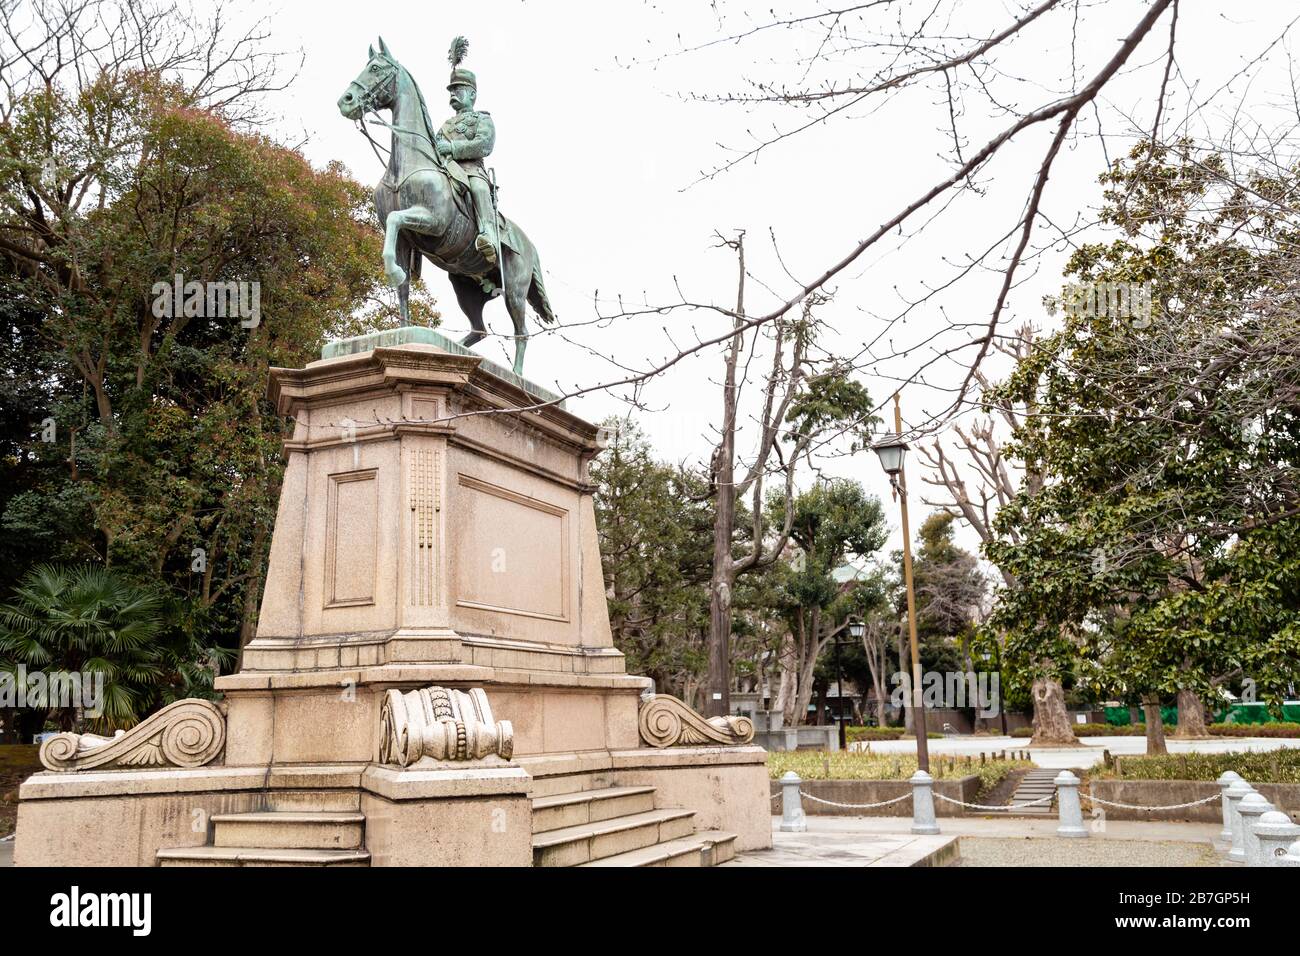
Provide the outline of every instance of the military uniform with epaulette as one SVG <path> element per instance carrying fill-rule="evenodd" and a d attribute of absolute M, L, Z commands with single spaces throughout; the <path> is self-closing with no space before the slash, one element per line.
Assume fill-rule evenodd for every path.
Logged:
<path fill-rule="evenodd" d="M 495 128 L 489 112 L 474 110 L 471 106 L 460 111 L 441 124 L 434 142 L 446 144 L 439 150 L 446 157 L 448 171 L 452 177 L 469 188 L 474 203 L 479 235 L 475 243 L 476 249 L 493 265 L 497 260 L 497 231 L 491 184 L 483 161 L 493 150 L 495 139 Z M 476 78 L 471 70 L 455 67 L 447 88 L 467 87 L 477 95 Z"/>

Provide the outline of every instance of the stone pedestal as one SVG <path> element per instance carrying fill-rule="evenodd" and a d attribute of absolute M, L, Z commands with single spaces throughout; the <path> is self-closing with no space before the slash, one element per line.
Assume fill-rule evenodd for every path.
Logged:
<path fill-rule="evenodd" d="M 768 798 L 761 751 L 754 748 L 648 748 L 639 737 L 637 708 L 651 681 L 627 674 L 609 628 L 588 463 L 601 449 L 599 429 L 565 410 L 551 395 L 422 328 L 336 343 L 305 369 L 272 369 L 271 396 L 279 412 L 294 419 L 256 638 L 245 648 L 240 672 L 218 678 L 228 723 L 221 766 L 200 770 L 111 771 L 95 786 L 86 774 L 39 774 L 21 788 L 17 863 L 84 863 L 106 839 L 97 820 L 116 820 L 104 861 L 149 864 L 157 847 L 202 842 L 203 826 L 186 836 L 141 821 L 139 806 L 165 792 L 171 813 L 310 807 L 313 789 L 364 814 L 371 863 L 528 863 L 526 818 L 530 794 L 654 780 L 676 802 L 741 835 L 736 849 L 770 845 Z M 513 758 L 485 778 L 460 768 L 400 770 L 376 765 L 384 695 L 431 685 L 485 690 L 495 718 L 513 725 Z M 327 786 L 303 786 L 297 768 L 316 768 Z M 493 825 L 514 838 L 495 839 Z"/>

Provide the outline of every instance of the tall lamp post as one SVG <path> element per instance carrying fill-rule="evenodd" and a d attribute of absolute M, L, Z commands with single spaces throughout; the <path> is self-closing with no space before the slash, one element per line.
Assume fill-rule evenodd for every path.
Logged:
<path fill-rule="evenodd" d="M 899 500 L 903 541 L 904 569 L 910 642 L 913 723 L 916 735 L 918 768 L 929 772 L 927 729 L 921 685 L 921 676 L 917 631 L 906 483 L 904 469 L 904 459 L 908 446 L 902 439 L 902 423 L 899 396 L 895 393 L 894 402 L 895 434 L 886 436 L 873 446 Z"/>
<path fill-rule="evenodd" d="M 847 751 L 847 738 L 843 707 L 843 681 L 840 650 L 843 642 L 838 633 L 833 639 L 836 681 L 836 717 L 840 751 Z M 849 624 L 850 631 L 853 625 Z"/>
<path fill-rule="evenodd" d="M 853 618 L 848 624 L 848 629 L 850 634 L 856 643 L 860 644 L 865 631 L 865 624 L 860 618 Z M 846 749 L 844 732 L 841 728 L 841 749 Z M 867 723 L 866 709 L 864 704 L 863 722 Z"/>

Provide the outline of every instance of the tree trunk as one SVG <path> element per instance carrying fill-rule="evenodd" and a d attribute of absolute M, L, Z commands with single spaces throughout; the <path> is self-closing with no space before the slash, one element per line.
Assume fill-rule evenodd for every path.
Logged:
<path fill-rule="evenodd" d="M 726 360 L 720 442 L 716 450 L 712 473 L 716 507 L 714 519 L 714 541 L 710 590 L 710 624 L 708 640 L 708 671 L 704 714 L 708 716 L 724 716 L 729 714 L 730 667 L 731 601 L 735 570 L 732 548 L 734 532 L 735 496 L 734 466 L 737 395 L 737 364 L 744 336 L 741 330 L 744 298 L 745 261 L 743 238 L 737 241 L 740 277 L 735 323 L 736 333 L 731 340 Z"/>
<path fill-rule="evenodd" d="M 911 692 L 910 684 L 908 684 L 908 693 L 903 694 L 904 726 L 905 734 L 914 735 L 915 725 L 913 710 L 913 696 Z M 905 642 L 904 629 L 900 626 L 897 641 L 897 649 L 900 673 L 908 670 L 904 662 L 908 660 L 908 649 Z"/>
<path fill-rule="evenodd" d="M 863 642 L 864 652 L 868 665 L 871 680 L 877 702 L 878 724 L 884 726 L 884 704 L 882 679 L 883 675 L 883 664 L 882 655 L 878 654 L 879 647 L 874 638 L 869 641 L 864 635 Z M 869 721 L 870 708 L 868 707 L 869 693 L 863 695 L 863 717 L 864 723 Z"/>
<path fill-rule="evenodd" d="M 1033 705 L 1033 735 L 1030 746 L 1078 746 L 1079 742 L 1074 734 L 1065 704 L 1063 686 L 1055 679 L 1040 677 L 1034 681 L 1031 690 Z"/>
<path fill-rule="evenodd" d="M 1147 755 L 1160 755 L 1167 754 L 1167 749 L 1162 719 L 1160 702 L 1158 698 L 1143 698 L 1143 710 L 1145 715 Z"/>
<path fill-rule="evenodd" d="M 1195 738 L 1208 737 L 1204 705 L 1199 695 L 1194 689 L 1180 688 L 1177 697 L 1178 722 L 1173 735 L 1176 738 Z"/>
<path fill-rule="evenodd" d="M 793 726 L 797 692 L 797 656 L 793 633 L 788 632 L 783 635 L 778 660 L 779 674 L 778 691 L 771 710 L 782 712 L 784 726 Z"/>

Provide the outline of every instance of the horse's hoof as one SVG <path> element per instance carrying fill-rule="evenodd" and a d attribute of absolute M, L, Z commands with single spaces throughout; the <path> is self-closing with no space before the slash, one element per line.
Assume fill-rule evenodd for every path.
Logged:
<path fill-rule="evenodd" d="M 399 267 L 395 267 L 391 270 L 386 270 L 386 274 L 388 282 L 391 287 L 398 288 L 407 280 L 407 272 Z"/>

